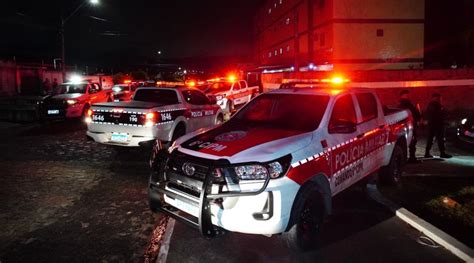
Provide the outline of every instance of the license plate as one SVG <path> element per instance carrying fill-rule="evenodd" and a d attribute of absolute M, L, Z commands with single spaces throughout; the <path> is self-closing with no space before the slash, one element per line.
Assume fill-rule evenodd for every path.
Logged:
<path fill-rule="evenodd" d="M 124 133 L 112 133 L 111 137 L 111 141 L 120 142 L 127 142 L 128 140 L 128 134 Z"/>
<path fill-rule="evenodd" d="M 174 199 L 168 198 L 165 197 L 165 201 L 175 207 L 187 213 L 196 217 L 199 217 L 199 208 L 197 207 L 182 201 L 178 199 Z"/>
<path fill-rule="evenodd" d="M 49 115 L 55 115 L 59 114 L 59 110 L 48 110 L 47 113 Z"/>

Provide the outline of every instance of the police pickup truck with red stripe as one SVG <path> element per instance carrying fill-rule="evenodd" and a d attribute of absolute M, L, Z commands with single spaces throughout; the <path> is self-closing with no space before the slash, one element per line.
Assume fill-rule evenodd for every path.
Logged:
<path fill-rule="evenodd" d="M 228 78 L 222 78 L 214 80 L 211 80 L 207 87 L 204 91 L 209 97 L 215 97 L 218 105 L 220 105 L 225 114 L 231 113 L 238 107 L 243 105 L 251 100 L 255 96 L 258 94 L 258 86 L 249 87 L 246 80 L 239 80 L 234 77 L 230 77 Z"/>
<path fill-rule="evenodd" d="M 225 231 L 267 235 L 280 234 L 293 249 L 305 250 L 312 247 L 325 217 L 332 213 L 332 197 L 354 184 L 376 173 L 387 182 L 395 184 L 400 180 L 407 149 L 412 137 L 413 125 L 411 114 L 405 110 L 390 110 L 383 108 L 377 96 L 372 90 L 360 88 L 347 88 L 335 90 L 328 88 L 303 88 L 281 89 L 259 95 L 237 112 L 230 120 L 215 128 L 192 133 L 178 139 L 167 151 L 155 149 L 150 163 L 152 167 L 149 185 L 149 204 L 152 211 L 162 211 L 200 230 L 204 236 L 213 237 Z"/>
<path fill-rule="evenodd" d="M 150 87 L 137 89 L 131 101 L 123 102 L 116 102 L 93 104 L 87 115 L 86 122 L 88 126 L 87 136 L 93 140 L 100 143 L 121 146 L 140 146 L 153 143 L 157 140 L 164 142 L 171 142 L 185 134 L 202 128 L 211 127 L 223 121 L 222 109 L 199 90 L 181 87 L 171 88 L 162 88 Z"/>

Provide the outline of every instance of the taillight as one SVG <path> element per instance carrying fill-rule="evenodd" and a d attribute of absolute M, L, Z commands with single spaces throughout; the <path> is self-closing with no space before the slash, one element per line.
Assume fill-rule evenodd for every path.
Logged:
<path fill-rule="evenodd" d="M 90 109 L 88 109 L 86 113 L 86 117 L 85 117 L 84 121 L 88 124 L 92 122 L 92 117 L 93 111 Z"/>
<path fill-rule="evenodd" d="M 145 126 L 147 127 L 151 127 L 156 124 L 159 120 L 159 115 L 157 113 L 151 112 L 146 114 L 146 119 Z"/>

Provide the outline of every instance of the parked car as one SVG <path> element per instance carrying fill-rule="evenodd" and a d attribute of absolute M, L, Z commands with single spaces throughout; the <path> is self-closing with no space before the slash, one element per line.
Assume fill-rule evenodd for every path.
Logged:
<path fill-rule="evenodd" d="M 163 212 L 196 228 L 206 237 L 214 237 L 226 231 L 266 235 L 280 234 L 291 247 L 300 250 L 306 250 L 313 246 L 325 217 L 332 213 L 332 197 L 377 171 L 386 183 L 397 184 L 400 180 L 403 166 L 413 130 L 412 118 L 408 110 L 384 110 L 375 92 L 367 89 L 323 89 L 300 88 L 277 90 L 260 95 L 247 104 L 225 123 L 210 130 L 200 130 L 181 137 L 167 150 L 155 151 L 150 162 L 152 169 L 149 185 L 149 202 L 151 210 Z"/>
<path fill-rule="evenodd" d="M 473 144 L 474 144 L 474 114 L 473 116 L 469 116 L 461 119 L 461 120 L 457 129 L 457 135 L 458 139 L 466 143 Z"/>
<path fill-rule="evenodd" d="M 114 102 L 123 101 L 130 101 L 134 93 L 137 88 L 137 86 L 130 83 L 128 84 L 118 84 L 113 86 L 112 90 L 113 100 Z"/>
<path fill-rule="evenodd" d="M 54 118 L 72 118 L 83 117 L 86 115 L 87 111 L 93 103 L 105 102 L 113 100 L 111 90 L 103 90 L 99 83 L 86 81 L 80 81 L 78 82 L 68 82 L 58 85 L 52 92 L 52 94 L 43 100 L 41 109 L 43 117 L 47 119 Z"/>
<path fill-rule="evenodd" d="M 252 87 L 248 87 L 246 80 L 238 80 L 232 78 L 228 79 L 223 78 L 210 82 L 207 87 L 204 91 L 208 96 L 216 98 L 218 104 L 222 109 L 226 113 L 231 113 L 237 108 L 235 107 L 241 106 L 248 102 L 252 98 L 258 94 L 258 86 Z"/>
<path fill-rule="evenodd" d="M 167 143 L 175 140 L 181 136 L 199 129 L 214 126 L 223 122 L 223 116 L 221 108 L 198 90 L 183 87 L 169 88 L 147 88 L 143 87 L 137 89 L 131 101 L 123 102 L 99 103 L 93 105 L 89 112 L 86 121 L 88 125 L 87 136 L 97 142 L 104 144 L 132 147 L 142 146 L 152 144 L 157 140 Z"/>

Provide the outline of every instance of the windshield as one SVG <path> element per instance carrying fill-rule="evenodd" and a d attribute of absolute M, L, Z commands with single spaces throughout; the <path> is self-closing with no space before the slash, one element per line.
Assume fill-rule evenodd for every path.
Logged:
<path fill-rule="evenodd" d="M 319 125 L 326 109 L 329 100 L 329 96 L 319 95 L 280 94 L 279 94 L 263 94 L 250 102 L 232 118 L 228 122 L 240 125 L 246 125 L 254 127 L 260 127 L 260 126 L 278 129 L 286 129 L 307 132 L 315 130 Z"/>
<path fill-rule="evenodd" d="M 53 91 L 53 95 L 65 94 L 69 94 L 78 93 L 85 94 L 87 89 L 87 84 L 61 84 Z"/>
<path fill-rule="evenodd" d="M 210 84 L 204 92 L 207 93 L 216 93 L 228 91 L 231 89 L 233 83 L 231 82 L 215 82 L 217 83 Z"/>
<path fill-rule="evenodd" d="M 133 99 L 134 101 L 153 102 L 160 103 L 158 104 L 165 105 L 177 104 L 179 103 L 176 91 L 172 90 L 156 89 L 140 89 L 138 90 L 137 90 Z"/>

